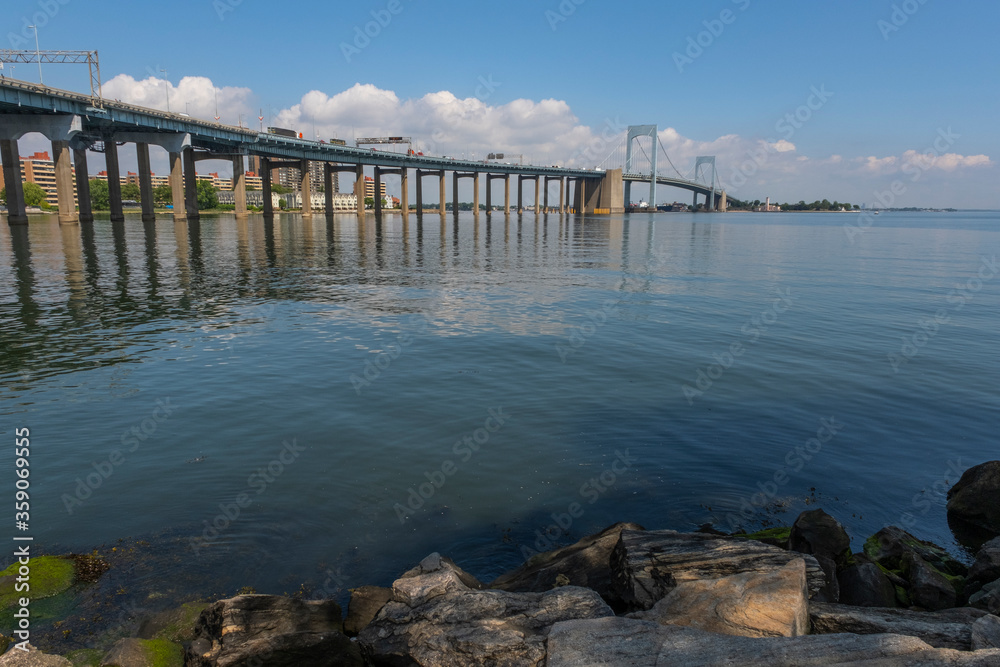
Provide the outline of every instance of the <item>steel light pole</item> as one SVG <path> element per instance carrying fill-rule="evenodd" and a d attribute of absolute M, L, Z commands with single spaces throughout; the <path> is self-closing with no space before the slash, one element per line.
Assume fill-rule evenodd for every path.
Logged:
<path fill-rule="evenodd" d="M 40 84 L 43 84 L 39 45 L 37 25 L 29 25 L 28 27 L 34 30 L 35 39 L 36 43 L 36 58 L 38 62 L 39 74 L 39 78 Z"/>
<path fill-rule="evenodd" d="M 165 89 L 166 101 L 167 112 L 170 113 L 169 100 L 169 91 L 167 78 L 167 71 L 161 68 L 160 71 L 164 73 L 164 85 Z"/>

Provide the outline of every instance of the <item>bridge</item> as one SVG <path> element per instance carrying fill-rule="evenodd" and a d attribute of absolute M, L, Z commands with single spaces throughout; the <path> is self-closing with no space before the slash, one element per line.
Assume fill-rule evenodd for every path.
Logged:
<path fill-rule="evenodd" d="M 332 173 L 354 172 L 358 216 L 365 216 L 364 167 L 374 167 L 375 192 L 379 194 L 384 176 L 399 176 L 403 216 L 409 213 L 409 171 L 415 171 L 417 211 L 423 211 L 423 178 L 437 177 L 440 214 L 446 211 L 446 174 L 452 173 L 453 211 L 458 211 L 459 179 L 473 179 L 474 211 L 480 210 L 480 179 L 486 177 L 486 210 L 492 210 L 492 184 L 495 179 L 504 181 L 504 213 L 511 213 L 511 176 L 517 176 L 517 211 L 524 210 L 523 182 L 534 182 L 534 212 L 541 211 L 540 193 L 544 192 L 544 209 L 566 213 L 615 213 L 625 211 L 632 182 L 649 182 L 654 203 L 656 183 L 680 187 L 708 197 L 706 208 L 726 208 L 726 195 L 713 181 L 709 183 L 657 174 L 655 144 L 651 169 L 632 168 L 630 127 L 628 157 L 620 167 L 585 169 L 506 164 L 386 152 L 275 135 L 100 98 L 9 79 L 0 80 L 0 155 L 7 192 L 8 223 L 27 224 L 17 141 L 27 133 L 39 132 L 52 142 L 60 223 L 93 222 L 86 152 L 104 152 L 112 221 L 123 221 L 118 145 L 135 143 L 143 221 L 154 220 L 149 145 L 160 146 L 168 152 L 174 220 L 198 219 L 196 162 L 206 160 L 232 161 L 236 216 L 247 216 L 245 162 L 248 155 L 260 158 L 264 215 L 273 216 L 271 169 L 290 166 L 299 170 L 302 202 L 311 202 L 311 162 L 324 164 L 325 211 L 333 211 Z M 559 182 L 558 204 L 550 208 L 549 183 Z M 382 214 L 382 198 L 375 196 L 375 215 Z M 302 209 L 303 216 L 312 216 L 311 204 Z"/>

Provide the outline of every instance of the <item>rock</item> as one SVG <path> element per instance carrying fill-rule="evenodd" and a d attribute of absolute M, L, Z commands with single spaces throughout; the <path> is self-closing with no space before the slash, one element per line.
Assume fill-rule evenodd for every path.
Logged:
<path fill-rule="evenodd" d="M 854 607 L 849 605 L 812 602 L 808 608 L 813 634 L 851 633 L 864 635 L 885 633 L 918 637 L 935 648 L 947 648 L 968 651 L 972 645 L 972 624 L 988 614 L 976 609 L 959 608 L 936 612 L 926 612 L 889 608 Z"/>
<path fill-rule="evenodd" d="M 356 589 L 352 589 L 349 603 L 347 616 L 344 622 L 344 631 L 349 636 L 357 636 L 375 617 L 382 607 L 393 598 L 392 589 L 383 587 L 369 586 L 363 586 Z"/>
<path fill-rule="evenodd" d="M 870 558 L 889 570 L 901 570 L 904 557 L 910 553 L 915 554 L 935 569 L 944 574 L 954 576 L 966 576 L 967 567 L 950 556 L 946 550 L 930 542 L 920 540 L 904 530 L 895 526 L 890 526 L 880 530 L 865 542 L 864 553 Z"/>
<path fill-rule="evenodd" d="M 417 577 L 432 573 L 448 570 L 455 574 L 461 583 L 467 587 L 474 589 L 481 589 L 485 586 L 472 575 L 466 572 L 456 564 L 450 558 L 441 556 L 439 553 L 435 552 L 427 556 L 415 567 L 402 574 L 399 579 L 404 579 Z"/>
<path fill-rule="evenodd" d="M 69 660 L 61 656 L 51 655 L 45 654 L 28 643 L 28 651 L 21 650 L 12 645 L 9 650 L 0 657 L 0 667 L 73 667 Z"/>
<path fill-rule="evenodd" d="M 427 557 L 416 567 L 408 571 L 392 584 L 393 600 L 411 607 L 416 607 L 433 598 L 454 591 L 477 590 L 483 589 L 483 584 L 474 577 L 463 570 L 450 559 L 435 552 Z"/>
<path fill-rule="evenodd" d="M 876 564 L 868 561 L 861 561 L 838 571 L 839 595 L 839 602 L 843 604 L 866 607 L 897 607 L 895 586 Z"/>
<path fill-rule="evenodd" d="M 991 614 L 984 616 L 973 623 L 971 630 L 972 650 L 991 649 L 1000 649 L 1000 617 Z"/>
<path fill-rule="evenodd" d="M 102 667 L 148 667 L 152 665 L 159 667 L 184 667 L 183 648 L 180 644 L 164 640 L 150 640 L 134 638 L 126 638 L 117 641 L 105 655 L 100 663 Z"/>
<path fill-rule="evenodd" d="M 824 574 L 826 579 L 826 583 L 819 591 L 815 593 L 812 599 L 823 602 L 839 602 L 840 590 L 837 569 L 837 564 L 834 560 L 823 555 L 814 555 Z"/>
<path fill-rule="evenodd" d="M 973 467 L 965 471 L 960 479 L 947 493 L 947 511 L 949 517 L 980 528 L 994 535 L 1000 535 L 1000 461 L 989 461 Z"/>
<path fill-rule="evenodd" d="M 850 538 L 842 525 L 834 518 L 821 509 L 802 512 L 791 527 L 789 538 L 789 549 L 802 553 L 817 556 L 823 556 L 832 560 L 839 566 L 846 566 L 850 557 Z"/>
<path fill-rule="evenodd" d="M 1000 579 L 984 586 L 969 598 L 969 605 L 986 611 L 993 614 L 1000 615 Z"/>
<path fill-rule="evenodd" d="M 478 590 L 463 584 L 450 566 L 444 563 L 441 568 L 418 576 L 398 579 L 393 584 L 393 599 L 384 606 L 373 621 L 359 635 L 359 640 L 375 665 L 432 665 L 445 667 L 486 664 L 502 667 L 540 664 L 545 658 L 545 643 L 550 627 L 561 620 L 613 616 L 613 612 L 595 591 L 567 585 L 544 593 L 516 593 L 497 590 Z"/>
<path fill-rule="evenodd" d="M 187 665 L 202 667 L 235 667 L 257 663 L 275 667 L 289 667 L 305 664 L 321 666 L 352 665 L 360 667 L 363 663 L 359 648 L 342 633 L 341 609 L 334 600 L 309 601 L 269 595 L 243 595 L 213 603 L 201 613 L 196 629 L 196 638 L 186 651 Z"/>
<path fill-rule="evenodd" d="M 672 531 L 639 531 L 623 530 L 611 557 L 612 579 L 615 593 L 630 611 L 648 610 L 681 582 L 717 578 L 745 572 L 770 573 L 797 558 L 805 559 L 807 583 L 811 596 L 827 584 L 826 578 L 816 559 L 751 540 L 694 533 L 679 533 Z"/>
<path fill-rule="evenodd" d="M 955 587 L 950 580 L 933 568 L 917 555 L 910 552 L 903 561 L 903 568 L 907 575 L 910 585 L 909 595 L 914 605 L 933 611 L 955 607 L 958 596 Z"/>
<path fill-rule="evenodd" d="M 979 550 L 975 561 L 969 570 L 966 585 L 966 592 L 971 593 L 976 592 L 986 584 L 1000 579 L 1000 536 L 983 545 Z"/>
<path fill-rule="evenodd" d="M 799 558 L 772 572 L 766 573 L 743 573 L 715 579 L 684 582 L 678 585 L 650 610 L 636 613 L 632 617 L 664 624 L 684 625 L 722 634 L 749 637 L 792 637 L 807 634 L 809 629 L 808 601 L 804 560 Z"/>
<path fill-rule="evenodd" d="M 136 636 L 142 639 L 165 639 L 169 641 L 180 643 L 191 642 L 195 637 L 195 629 L 201 612 L 208 607 L 208 603 L 202 602 L 189 602 L 177 608 L 158 613 L 142 621 Z"/>
<path fill-rule="evenodd" d="M 742 667 L 829 667 L 836 660 L 836 665 L 901 665 L 905 663 L 885 663 L 877 661 L 935 655 L 935 650 L 925 642 L 913 637 L 894 635 L 811 635 L 789 638 L 752 638 L 721 635 L 683 626 L 668 626 L 630 618 L 612 617 L 599 619 L 566 621 L 555 624 L 549 634 L 547 667 L 591 667 L 628 665 L 632 667 L 716 667 L 722 665 L 738 665 Z M 999 652 L 960 653 L 963 658 L 1000 656 Z"/>
<path fill-rule="evenodd" d="M 512 592 L 541 592 L 553 589 L 559 585 L 569 585 L 585 587 L 596 591 L 613 607 L 619 607 L 620 603 L 612 588 L 611 580 L 610 557 L 622 530 L 645 530 L 635 523 L 617 523 L 593 535 L 587 536 L 570 546 L 535 555 L 522 566 L 502 575 L 491 583 L 489 587 Z"/>

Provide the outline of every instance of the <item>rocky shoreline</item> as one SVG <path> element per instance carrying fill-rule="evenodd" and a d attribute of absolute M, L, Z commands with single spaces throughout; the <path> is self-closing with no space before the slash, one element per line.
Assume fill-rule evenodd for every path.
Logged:
<path fill-rule="evenodd" d="M 193 603 L 144 619 L 135 636 L 106 647 L 52 656 L 9 640 L 0 666 L 234 667 L 255 665 L 456 666 L 468 665 L 574 667 L 597 665 L 748 666 L 853 665 L 888 667 L 907 665 L 1000 666 L 1000 460 L 969 468 L 948 493 L 948 519 L 960 540 L 974 547 L 977 555 L 971 568 L 951 557 L 946 550 L 892 525 L 866 539 L 863 550 L 853 554 L 845 528 L 821 509 L 802 512 L 790 527 L 730 536 L 707 526 L 691 534 L 620 523 L 563 548 L 536 555 L 520 567 L 485 585 L 447 557 L 434 552 L 387 587 L 368 586 L 352 589 L 346 617 L 337 601 L 251 594 L 205 603 Z M 0 572 L 0 592 L 6 605 L 13 576 Z M 10 635 L 13 607 L 3 609 L 4 634 Z M 95 563 L 77 558 L 97 578 L 104 572 Z"/>

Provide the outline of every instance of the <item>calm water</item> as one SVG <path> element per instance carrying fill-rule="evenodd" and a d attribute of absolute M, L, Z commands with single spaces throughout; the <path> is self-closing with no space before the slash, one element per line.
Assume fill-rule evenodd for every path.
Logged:
<path fill-rule="evenodd" d="M 854 214 L 728 214 L 610 217 L 424 217 L 422 221 L 334 219 L 204 217 L 199 226 L 138 220 L 61 228 L 52 217 L 33 219 L 28 229 L 0 225 L 0 309 L 4 432 L 28 425 L 32 435 L 32 532 L 39 548 L 82 551 L 125 537 L 150 539 L 174 559 L 134 585 L 152 590 L 185 576 L 183 587 L 284 592 L 304 582 L 343 598 L 349 586 L 386 583 L 432 550 L 444 552 L 485 581 L 518 564 L 557 515 L 568 530 L 554 541 L 565 544 L 620 519 L 688 531 L 705 522 L 753 527 L 767 520 L 787 522 L 815 502 L 845 523 L 856 544 L 885 524 L 905 522 L 914 533 L 958 550 L 946 524 L 943 492 L 963 468 L 998 457 L 1000 278 L 983 262 L 1000 253 L 999 213 L 882 214 L 864 234 L 844 233 Z"/>

